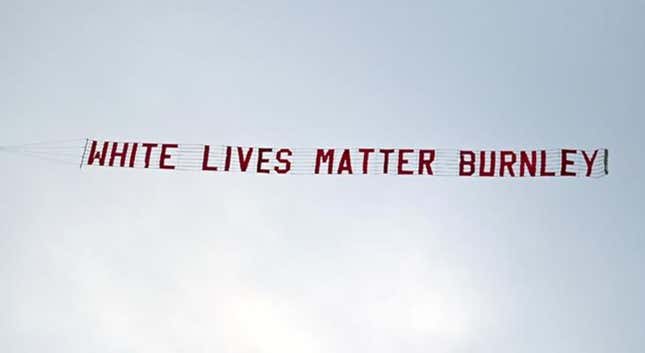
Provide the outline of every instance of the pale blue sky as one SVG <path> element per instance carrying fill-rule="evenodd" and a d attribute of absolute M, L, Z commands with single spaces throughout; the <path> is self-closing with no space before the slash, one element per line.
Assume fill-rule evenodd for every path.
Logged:
<path fill-rule="evenodd" d="M 492 148 L 605 146 L 610 149 L 610 176 L 601 179 L 501 180 L 438 178 L 255 176 L 76 168 L 0 153 L 0 350 L 8 352 L 402 352 L 642 352 L 645 342 L 644 222 L 643 149 L 645 72 L 644 1 L 316 2 L 79 2 L 0 1 L 0 145 L 83 137 L 260 145 L 389 145 Z"/>

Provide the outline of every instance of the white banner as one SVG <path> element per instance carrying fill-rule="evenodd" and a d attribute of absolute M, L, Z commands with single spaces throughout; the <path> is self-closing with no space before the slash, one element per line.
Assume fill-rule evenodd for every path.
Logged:
<path fill-rule="evenodd" d="M 515 149 L 447 149 L 435 148 L 343 147 L 339 148 L 317 147 L 294 148 L 290 147 L 236 146 L 209 144 L 188 144 L 145 142 L 124 142 L 87 140 L 82 155 L 81 166 L 92 166 L 176 170 L 190 170 L 216 174 L 233 172 L 259 174 L 362 175 L 439 176 L 484 177 L 600 177 L 608 174 L 608 150 L 601 148 Z"/>

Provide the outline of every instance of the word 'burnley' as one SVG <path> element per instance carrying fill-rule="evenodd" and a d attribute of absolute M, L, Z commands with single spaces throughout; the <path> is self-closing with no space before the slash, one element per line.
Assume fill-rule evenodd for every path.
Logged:
<path fill-rule="evenodd" d="M 311 174 L 344 175 L 365 174 L 488 177 L 547 177 L 564 176 L 595 177 L 607 174 L 608 151 L 604 149 L 552 149 L 530 150 L 481 150 L 414 148 L 295 148 L 253 147 L 164 143 L 119 142 L 88 140 L 84 151 L 81 165 L 178 170 L 196 170 L 206 172 L 236 172 L 260 174 Z"/>

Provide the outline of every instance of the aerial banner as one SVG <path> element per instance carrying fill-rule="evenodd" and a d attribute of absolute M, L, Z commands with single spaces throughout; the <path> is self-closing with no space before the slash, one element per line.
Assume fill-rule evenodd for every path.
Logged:
<path fill-rule="evenodd" d="M 429 147 L 309 147 L 220 145 L 216 144 L 189 144 L 134 141 L 112 141 L 87 139 L 83 146 L 80 167 L 101 167 L 196 171 L 209 174 L 236 173 L 286 175 L 292 174 L 307 175 L 387 175 L 428 177 L 433 176 L 482 177 L 520 178 L 525 177 L 569 177 L 596 178 L 608 174 L 608 150 L 603 148 L 511 149 L 449 149 Z"/>

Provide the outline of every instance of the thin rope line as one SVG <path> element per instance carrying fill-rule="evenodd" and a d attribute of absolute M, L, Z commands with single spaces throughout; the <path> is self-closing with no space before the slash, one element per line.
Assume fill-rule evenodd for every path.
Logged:
<path fill-rule="evenodd" d="M 48 157 L 42 155 L 30 153 L 28 152 L 11 151 L 7 151 L 7 152 L 26 156 L 43 160 L 47 160 L 47 161 L 60 163 L 67 164 L 76 164 L 76 162 L 73 162 L 69 160 L 66 160 Z"/>
<path fill-rule="evenodd" d="M 75 142 L 84 141 L 84 139 L 69 139 L 65 140 L 59 140 L 43 141 L 24 144 L 3 145 L 3 147 L 12 147 L 31 146 L 41 146 L 49 144 L 53 145 L 58 144 L 64 143 Z"/>

